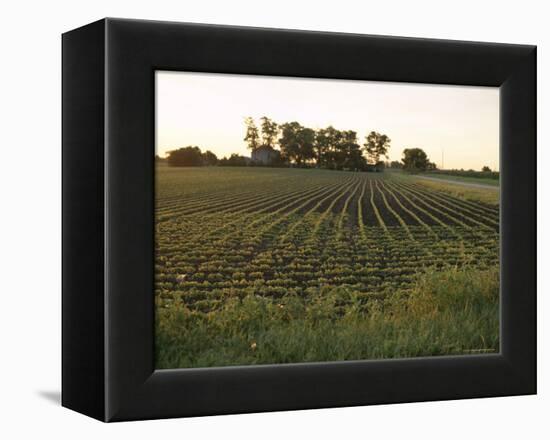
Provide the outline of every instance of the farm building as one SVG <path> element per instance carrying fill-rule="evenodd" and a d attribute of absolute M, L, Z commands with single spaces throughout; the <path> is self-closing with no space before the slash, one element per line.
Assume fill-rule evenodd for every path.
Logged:
<path fill-rule="evenodd" d="M 279 152 L 269 146 L 260 146 L 252 152 L 251 159 L 252 157 L 252 161 L 260 163 L 264 165 L 270 165 L 273 161 L 277 160 L 279 156 Z"/>

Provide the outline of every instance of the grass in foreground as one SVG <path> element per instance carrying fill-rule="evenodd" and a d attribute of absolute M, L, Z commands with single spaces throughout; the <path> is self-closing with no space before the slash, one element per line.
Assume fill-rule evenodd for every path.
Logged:
<path fill-rule="evenodd" d="M 229 297 L 220 308 L 207 313 L 192 311 L 180 303 L 157 307 L 156 357 L 157 369 L 328 361 L 448 355 L 482 352 L 499 352 L 499 280 L 498 267 L 489 270 L 457 269 L 420 275 L 410 291 L 396 292 L 386 299 L 359 300 L 348 288 L 335 288 L 305 299 L 297 296 L 287 296 L 277 299 L 248 296 L 242 299 Z"/>

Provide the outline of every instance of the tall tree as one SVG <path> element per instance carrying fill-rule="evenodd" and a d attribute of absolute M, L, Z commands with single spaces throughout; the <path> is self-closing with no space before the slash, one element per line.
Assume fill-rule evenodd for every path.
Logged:
<path fill-rule="evenodd" d="M 422 149 L 418 148 L 408 148 L 403 151 L 403 167 L 406 171 L 413 172 L 424 171 L 431 165 L 426 153 Z"/>
<path fill-rule="evenodd" d="M 260 138 L 258 129 L 252 117 L 246 117 L 245 119 L 246 131 L 244 139 L 248 144 L 248 148 L 252 151 L 255 151 L 260 145 Z"/>
<path fill-rule="evenodd" d="M 332 155 L 331 153 L 335 151 L 335 148 L 339 141 L 339 131 L 330 125 L 329 127 L 320 129 L 316 132 L 314 149 L 316 162 L 318 167 L 327 167 L 332 161 Z"/>
<path fill-rule="evenodd" d="M 315 153 L 314 149 L 315 141 L 315 132 L 312 128 L 303 127 L 298 133 L 298 140 L 300 147 L 300 151 L 301 161 L 303 162 L 311 160 L 315 158 Z"/>
<path fill-rule="evenodd" d="M 314 148 L 315 140 L 315 131 L 310 128 L 304 127 L 296 121 L 281 125 L 281 137 L 279 141 L 282 156 L 286 160 L 294 161 L 300 167 L 305 161 L 315 158 L 315 152 Z"/>
<path fill-rule="evenodd" d="M 387 152 L 390 147 L 391 139 L 387 135 L 383 134 L 373 131 L 371 131 L 366 137 L 366 142 L 364 145 L 365 151 L 367 155 L 368 160 L 374 165 L 378 164 L 381 156 L 388 158 Z"/>
<path fill-rule="evenodd" d="M 339 167 L 353 169 L 363 169 L 365 164 L 360 145 L 357 142 L 357 132 L 350 130 L 341 131 L 339 146 Z"/>
<path fill-rule="evenodd" d="M 277 123 L 265 116 L 259 119 L 261 120 L 262 141 L 262 145 L 267 147 L 274 148 L 277 135 L 279 131 L 279 127 Z"/>

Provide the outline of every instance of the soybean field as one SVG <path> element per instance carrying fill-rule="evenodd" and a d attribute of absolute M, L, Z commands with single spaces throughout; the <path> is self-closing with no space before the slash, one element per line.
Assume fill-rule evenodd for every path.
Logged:
<path fill-rule="evenodd" d="M 157 312 L 157 363 L 164 368 L 255 363 L 287 362 L 454 353 L 477 349 L 498 350 L 498 301 L 499 207 L 495 204 L 458 197 L 405 176 L 389 173 L 374 173 L 282 168 L 225 167 L 177 168 L 158 166 L 156 176 L 156 214 L 155 297 Z M 409 330 L 392 321 L 399 316 L 403 319 L 420 312 L 415 308 L 431 288 L 433 295 L 429 301 L 435 304 L 458 286 L 470 283 L 483 291 L 487 283 L 478 281 L 479 275 L 491 278 L 490 306 L 484 303 L 479 309 L 490 314 L 493 326 L 484 330 L 472 327 L 465 341 L 461 335 L 442 342 L 438 330 L 428 330 L 426 348 L 404 337 Z M 337 332 L 332 343 L 345 345 L 345 338 L 352 339 L 348 350 L 331 352 L 324 332 Z M 457 298 L 447 298 L 450 309 L 445 319 L 454 319 Z M 306 347 L 296 347 L 293 338 L 312 338 Z M 487 316 L 469 316 L 478 327 Z M 446 283 L 452 283 L 442 295 L 435 293 Z M 377 340 L 378 330 L 383 327 L 384 339 Z M 395 336 L 387 348 L 388 334 Z M 442 326 L 455 324 L 441 321 Z"/>

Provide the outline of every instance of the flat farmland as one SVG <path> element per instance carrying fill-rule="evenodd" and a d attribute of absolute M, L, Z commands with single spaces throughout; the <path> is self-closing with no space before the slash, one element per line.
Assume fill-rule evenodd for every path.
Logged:
<path fill-rule="evenodd" d="M 156 191 L 155 299 L 157 308 L 157 363 L 164 368 L 236 364 L 351 359 L 451 353 L 498 349 L 499 205 L 454 196 L 401 175 L 304 169 L 236 167 L 171 168 L 158 165 Z M 453 337 L 444 328 L 457 312 L 471 314 Z M 473 291 L 452 296 L 453 286 L 471 283 Z M 350 346 L 346 350 L 330 349 L 327 341 Z M 416 341 L 415 331 L 428 338 L 429 343 Z M 399 327 L 410 318 L 414 323 L 411 330 Z M 476 321 L 468 334 L 468 319 Z M 436 313 L 431 321 L 424 318 L 431 312 Z M 462 295 L 475 295 L 474 302 Z"/>

